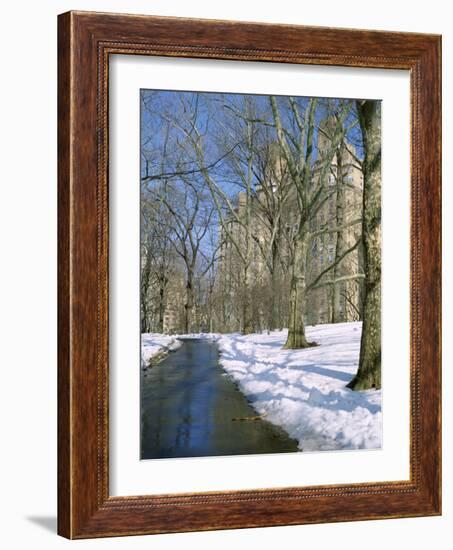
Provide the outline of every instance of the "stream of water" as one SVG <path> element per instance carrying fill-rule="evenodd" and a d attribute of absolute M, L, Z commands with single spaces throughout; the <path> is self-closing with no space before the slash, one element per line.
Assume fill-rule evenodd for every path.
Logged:
<path fill-rule="evenodd" d="M 263 419 L 251 420 L 258 415 L 231 379 L 226 375 L 218 361 L 219 355 L 217 343 L 202 339 L 184 340 L 183 346 L 142 375 L 141 400 L 141 459 L 160 458 L 233 455 L 286 452 L 297 451 L 297 442 L 289 437 L 285 431 Z"/>

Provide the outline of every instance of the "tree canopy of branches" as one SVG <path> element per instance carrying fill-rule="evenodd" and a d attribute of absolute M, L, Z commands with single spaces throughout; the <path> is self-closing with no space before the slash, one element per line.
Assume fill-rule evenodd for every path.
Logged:
<path fill-rule="evenodd" d="M 369 313 L 379 308 L 380 284 L 376 275 L 380 270 L 380 248 L 375 234 L 380 188 L 375 148 L 381 133 L 373 133 L 369 109 L 366 104 L 352 100 L 208 93 L 148 91 L 142 92 L 141 171 L 142 225 L 142 329 L 186 333 L 194 331 L 243 332 L 288 328 L 287 349 L 311 346 L 304 329 L 308 317 L 318 322 L 337 322 L 365 317 L 364 332 L 377 331 L 377 316 Z M 366 344 L 362 337 L 362 349 L 375 349 L 376 344 Z M 323 308 L 330 312 L 324 318 Z M 367 357 L 376 352 L 363 352 Z"/>

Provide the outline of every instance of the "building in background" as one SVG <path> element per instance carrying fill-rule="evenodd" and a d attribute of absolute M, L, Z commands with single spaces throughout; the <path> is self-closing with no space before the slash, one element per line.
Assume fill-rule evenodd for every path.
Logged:
<path fill-rule="evenodd" d="M 305 312 L 307 324 L 333 323 L 360 320 L 362 315 L 363 289 L 363 252 L 361 244 L 355 244 L 360 240 L 363 192 L 363 176 L 359 160 L 352 145 L 343 143 L 338 149 L 326 174 L 321 198 L 322 206 L 310 222 L 310 239 L 307 255 L 307 285 L 319 279 L 318 283 L 307 292 Z M 281 188 L 286 186 L 285 164 L 277 154 L 279 149 L 276 145 L 271 152 L 272 164 L 264 181 L 257 185 L 254 194 L 239 193 L 237 199 L 236 217 L 229 219 L 227 231 L 222 231 L 222 249 L 218 285 L 226 299 L 224 304 L 222 324 L 226 331 L 237 330 L 241 317 L 240 311 L 234 311 L 230 302 L 240 303 L 240 300 L 227 300 L 230 295 L 243 292 L 240 274 L 241 262 L 234 243 L 245 246 L 246 237 L 244 227 L 237 219 L 250 215 L 252 257 L 248 276 L 252 278 L 253 288 L 259 291 L 253 302 L 254 309 L 254 330 L 260 330 L 266 324 L 268 309 L 276 298 L 271 294 L 276 290 L 270 279 L 269 269 L 265 261 L 260 244 L 271 238 L 272 229 L 266 221 L 270 210 L 264 206 L 270 193 L 285 195 Z M 279 288 L 276 321 L 272 328 L 284 328 L 288 318 L 291 254 L 291 240 L 287 238 L 288 233 L 298 229 L 293 227 L 298 204 L 293 185 L 288 187 L 288 193 L 285 198 L 281 220 L 284 226 L 279 232 L 279 240 L 275 243 L 278 254 L 276 269 Z M 330 149 L 327 121 L 318 133 L 317 145 L 318 157 L 313 169 L 313 181 L 317 183 L 321 175 L 323 151 Z"/>
<path fill-rule="evenodd" d="M 235 197 L 236 206 L 233 213 L 219 225 L 220 252 L 215 277 L 209 287 L 196 289 L 197 297 L 192 315 L 191 331 L 235 332 L 243 329 L 245 303 L 249 301 L 251 327 L 254 333 L 266 329 L 281 329 L 287 326 L 292 262 L 292 232 L 297 231 L 298 202 L 295 188 L 287 174 L 287 167 L 277 144 L 270 144 L 265 154 L 261 175 L 257 174 L 252 189 L 241 191 Z M 363 175 L 353 146 L 345 142 L 338 147 L 328 170 L 323 170 L 323 154 L 330 150 L 329 119 L 320 125 L 317 135 L 317 159 L 313 168 L 313 184 L 318 184 L 320 176 L 324 178 L 320 207 L 309 223 L 310 237 L 307 249 L 306 272 L 306 284 L 313 287 L 306 292 L 305 323 L 311 325 L 360 320 L 362 315 L 363 291 L 363 252 L 360 243 L 363 191 Z M 168 334 L 182 333 L 184 325 L 185 284 L 183 274 L 176 258 L 173 262 L 173 276 L 158 293 L 161 322 L 151 330 Z M 156 307 L 151 299 L 147 308 Z"/>
<path fill-rule="evenodd" d="M 314 281 L 324 272 L 328 270 L 321 279 L 318 286 L 310 290 L 307 296 L 307 323 L 311 324 L 343 322 L 360 320 L 362 315 L 363 289 L 363 249 L 360 242 L 363 194 L 363 175 L 353 145 L 342 143 L 335 154 L 323 188 L 324 202 L 311 223 L 312 238 L 310 243 L 307 264 L 308 281 Z M 318 138 L 318 153 L 322 158 L 322 151 L 330 147 L 329 138 L 319 131 Z M 318 178 L 321 171 L 319 160 L 314 171 L 314 179 Z M 328 269 L 332 264 L 336 264 L 332 268 Z"/>

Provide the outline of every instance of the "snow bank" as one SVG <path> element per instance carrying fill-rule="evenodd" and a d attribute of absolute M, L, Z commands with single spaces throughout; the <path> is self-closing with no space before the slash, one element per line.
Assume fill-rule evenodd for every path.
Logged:
<path fill-rule="evenodd" d="M 154 357 L 173 351 L 181 347 L 182 343 L 173 336 L 171 336 L 155 333 L 142 333 L 141 338 L 141 364 L 142 368 L 148 367 L 151 359 Z"/>
<path fill-rule="evenodd" d="M 224 369 L 238 384 L 259 414 L 265 414 L 267 420 L 284 428 L 290 436 L 298 440 L 300 449 L 306 451 L 380 448 L 382 432 L 381 391 L 372 390 L 357 392 L 349 390 L 345 386 L 353 377 L 357 370 L 360 345 L 361 322 L 314 326 L 307 328 L 308 340 L 317 342 L 320 346 L 301 350 L 282 350 L 288 331 L 246 335 L 235 334 L 221 335 L 218 340 L 221 353 L 220 361 Z"/>

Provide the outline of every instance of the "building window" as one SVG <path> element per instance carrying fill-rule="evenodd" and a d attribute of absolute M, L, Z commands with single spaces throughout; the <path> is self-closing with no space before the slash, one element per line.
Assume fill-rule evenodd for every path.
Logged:
<path fill-rule="evenodd" d="M 313 240 L 311 252 L 312 251 L 312 256 L 316 257 L 317 251 L 317 240 L 315 237 Z"/>
<path fill-rule="evenodd" d="M 328 248 L 328 258 L 329 262 L 332 262 L 333 260 L 333 253 L 334 249 L 333 245 L 329 245 Z"/>

